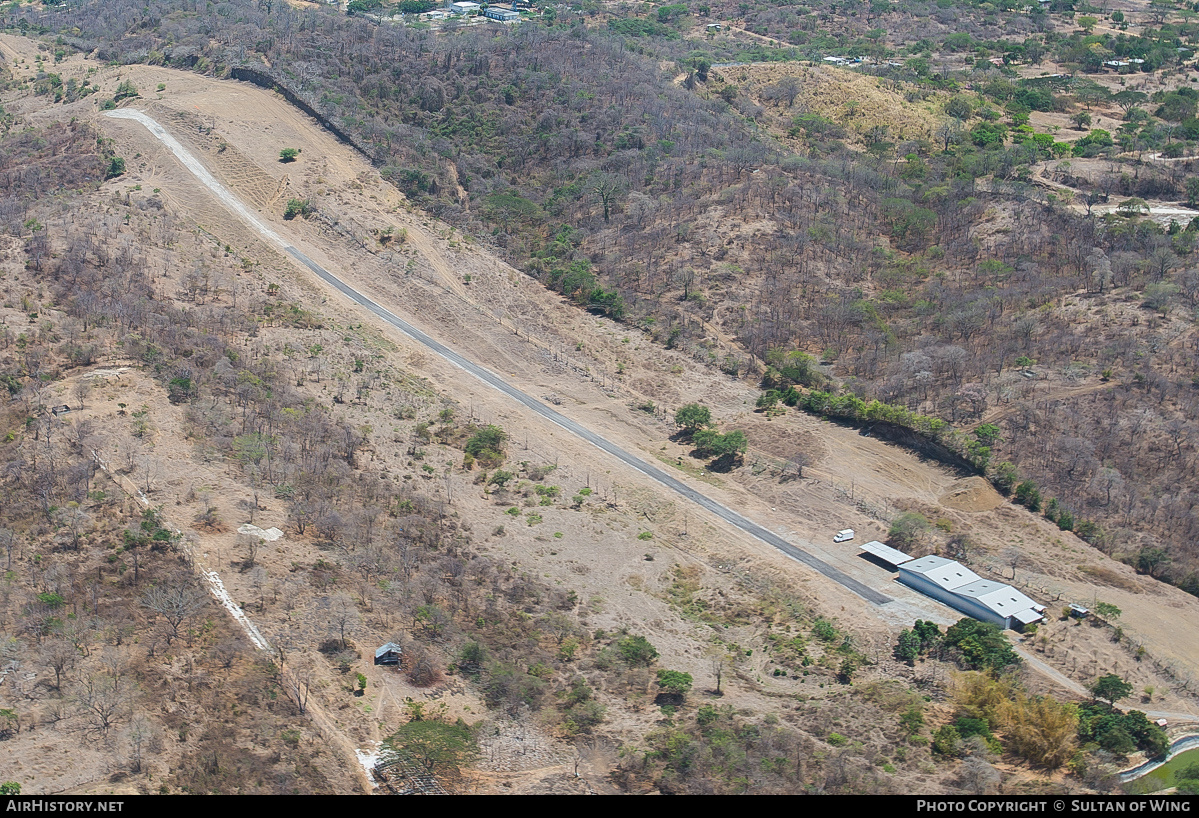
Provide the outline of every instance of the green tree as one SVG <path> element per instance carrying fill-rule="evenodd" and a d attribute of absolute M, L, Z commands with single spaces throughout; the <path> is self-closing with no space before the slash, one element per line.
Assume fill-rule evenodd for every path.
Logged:
<path fill-rule="evenodd" d="M 1094 605 L 1094 613 L 1105 620 L 1110 622 L 1118 619 L 1122 614 L 1122 610 L 1114 604 L 1100 601 Z"/>
<path fill-rule="evenodd" d="M 916 703 L 912 703 L 905 709 L 900 718 L 900 725 L 904 732 L 909 738 L 917 735 L 925 724 L 925 720 L 920 705 Z"/>
<path fill-rule="evenodd" d="M 931 529 L 931 525 L 926 517 L 918 512 L 905 512 L 897 517 L 892 523 L 888 533 L 888 542 L 894 546 L 901 549 L 915 547 Z"/>
<path fill-rule="evenodd" d="M 616 643 L 617 651 L 625 662 L 631 666 L 650 666 L 658 658 L 659 654 L 652 644 L 642 636 L 629 636 Z"/>
<path fill-rule="evenodd" d="M 657 673 L 657 683 L 662 692 L 670 696 L 682 698 L 692 689 L 693 677 L 688 673 L 664 669 L 659 669 Z"/>
<path fill-rule="evenodd" d="M 1156 578 L 1172 561 L 1171 555 L 1162 548 L 1154 546 L 1145 546 L 1137 554 L 1135 567 L 1139 571 Z"/>
<path fill-rule="evenodd" d="M 979 442 L 986 446 L 992 446 L 1000 439 L 1001 429 L 997 426 L 993 424 L 983 424 L 976 428 L 974 433 Z"/>
<path fill-rule="evenodd" d="M 290 163 L 295 161 L 300 153 L 302 149 L 294 148 L 285 148 L 280 151 L 280 162 L 285 163 Z"/>
<path fill-rule="evenodd" d="M 1125 698 L 1131 694 L 1133 689 L 1132 685 L 1126 682 L 1119 676 L 1115 674 L 1107 674 L 1096 679 L 1088 688 L 1095 699 L 1107 701 L 1110 707 L 1114 709 L 1115 701 Z"/>
<path fill-rule="evenodd" d="M 1041 495 L 1037 484 L 1031 480 L 1025 480 L 1016 487 L 1015 496 L 1016 502 L 1024 506 L 1032 511 L 1039 511 L 1041 507 Z"/>
<path fill-rule="evenodd" d="M 126 164 L 124 158 L 115 156 L 110 159 L 105 178 L 111 179 L 124 174 L 126 171 Z"/>
<path fill-rule="evenodd" d="M 951 725 L 944 725 L 935 732 L 933 740 L 933 751 L 947 757 L 957 757 L 961 751 L 961 737 L 957 729 Z"/>
<path fill-rule="evenodd" d="M 421 720 L 408 722 L 383 742 L 386 753 L 405 756 L 421 763 L 434 774 L 456 774 L 462 765 L 467 763 L 477 755 L 477 746 L 470 728 L 463 722 L 449 723 L 432 720 Z"/>
<path fill-rule="evenodd" d="M 710 409 L 700 404 L 692 403 L 684 406 L 675 413 L 675 424 L 691 434 L 710 425 L 712 421 Z"/>
<path fill-rule="evenodd" d="M 736 430 L 720 436 L 712 442 L 712 450 L 718 457 L 735 456 L 743 453 L 747 450 L 748 442 L 745 433 L 740 430 Z"/>
<path fill-rule="evenodd" d="M 999 671 L 1020 661 L 1000 629 L 996 625 L 972 619 L 963 619 L 947 630 L 944 639 L 944 644 L 957 655 L 962 665 L 969 669 Z"/>
<path fill-rule="evenodd" d="M 500 465 L 504 459 L 504 445 L 508 438 L 507 434 L 499 426 L 489 425 L 474 433 L 468 440 L 464 448 L 465 453 L 475 458 L 485 467 Z"/>
<path fill-rule="evenodd" d="M 916 620 L 913 627 L 913 631 L 920 640 L 920 651 L 922 654 L 928 652 L 937 646 L 942 641 L 944 636 L 937 624 L 931 621 Z"/>
<path fill-rule="evenodd" d="M 945 113 L 949 116 L 959 120 L 965 121 L 971 118 L 973 114 L 973 108 L 970 102 L 965 96 L 959 95 L 955 95 L 945 104 Z"/>
<path fill-rule="evenodd" d="M 991 469 L 992 473 L 991 478 L 996 488 L 1005 494 L 1010 494 L 1018 479 L 1018 473 L 1015 465 L 1007 461 L 1003 461 L 992 465 Z"/>
<path fill-rule="evenodd" d="M 289 220 L 293 219 L 297 216 L 308 216 L 312 211 L 312 206 L 309 200 L 296 198 L 292 198 L 288 200 L 284 213 L 285 220 Z"/>
<path fill-rule="evenodd" d="M 905 662 L 913 667 L 920 654 L 921 641 L 919 636 L 909 629 L 904 629 L 900 634 L 893 652 L 895 658 Z"/>
<path fill-rule="evenodd" d="M 114 96 L 114 101 L 119 101 L 123 99 L 140 96 L 138 90 L 131 80 L 127 79 L 120 83 Z"/>
<path fill-rule="evenodd" d="M 0 784 L 0 795 L 20 795 L 21 791 L 21 787 L 20 783 L 12 781 L 7 781 Z"/>

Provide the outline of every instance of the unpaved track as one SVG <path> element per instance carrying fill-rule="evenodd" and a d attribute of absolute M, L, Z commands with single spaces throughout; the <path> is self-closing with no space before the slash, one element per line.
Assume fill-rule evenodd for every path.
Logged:
<path fill-rule="evenodd" d="M 168 147 L 184 166 L 232 212 L 258 231 L 261 236 L 303 265 L 322 280 L 406 335 L 489 386 L 638 471 L 761 541 L 840 584 L 870 602 L 881 605 L 891 602 L 891 598 L 865 585 L 825 562 L 795 546 L 761 526 L 701 493 L 674 477 L 642 460 L 513 386 L 487 369 L 473 362 L 427 335 L 346 283 L 287 242 L 245 206 L 236 196 L 213 177 L 196 158 L 151 117 L 135 109 L 122 109 L 104 114 L 109 117 L 138 121 Z"/>

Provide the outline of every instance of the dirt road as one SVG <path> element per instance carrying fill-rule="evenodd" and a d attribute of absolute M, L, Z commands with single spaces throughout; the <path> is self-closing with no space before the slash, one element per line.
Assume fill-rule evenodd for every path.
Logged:
<path fill-rule="evenodd" d="M 699 492 L 513 386 L 489 370 L 475 363 L 424 333 L 360 292 L 289 244 L 253 213 L 211 175 L 196 158 L 151 117 L 133 108 L 105 113 L 109 117 L 135 120 L 144 126 L 170 149 L 180 162 L 228 208 L 267 239 L 335 289 L 441 357 L 503 394 L 745 532 L 840 584 L 870 602 L 881 606 L 892 599 L 867 586 L 827 563 L 795 546 L 745 517 Z"/>

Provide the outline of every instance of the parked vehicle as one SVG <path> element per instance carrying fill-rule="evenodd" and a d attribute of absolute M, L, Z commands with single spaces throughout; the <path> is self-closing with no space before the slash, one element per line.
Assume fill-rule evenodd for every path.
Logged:
<path fill-rule="evenodd" d="M 851 540 L 854 538 L 855 534 L 853 529 L 845 529 L 838 532 L 833 539 L 834 543 L 839 543 Z"/>

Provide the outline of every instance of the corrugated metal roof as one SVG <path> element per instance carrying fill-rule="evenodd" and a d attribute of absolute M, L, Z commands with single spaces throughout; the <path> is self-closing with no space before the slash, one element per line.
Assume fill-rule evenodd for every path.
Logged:
<path fill-rule="evenodd" d="M 946 591 L 960 597 L 971 599 L 1003 618 L 1012 618 L 1024 624 L 1038 621 L 1045 608 L 1008 584 L 983 579 L 969 569 L 956 562 L 942 557 L 930 555 L 904 564 L 900 567 L 900 571 L 918 574 L 935 583 Z"/>
<path fill-rule="evenodd" d="M 893 565 L 899 565 L 911 562 L 913 557 L 878 541 L 870 541 L 861 546 L 862 550 L 871 554 Z"/>
<path fill-rule="evenodd" d="M 972 571 L 959 563 L 942 557 L 930 555 L 903 565 L 903 570 L 920 574 L 947 590 L 953 590 L 965 585 L 980 581 L 980 577 Z"/>
<path fill-rule="evenodd" d="M 403 653 L 401 647 L 395 643 L 389 642 L 377 649 L 375 653 L 375 658 L 377 659 L 392 651 L 399 653 Z"/>

